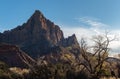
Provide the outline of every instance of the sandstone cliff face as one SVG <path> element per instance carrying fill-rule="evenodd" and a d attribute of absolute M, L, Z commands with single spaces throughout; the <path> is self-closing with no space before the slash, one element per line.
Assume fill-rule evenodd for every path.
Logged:
<path fill-rule="evenodd" d="M 64 38 L 62 30 L 56 25 L 52 22 L 44 17 L 44 16 L 40 11 L 36 10 L 34 14 L 32 15 L 28 21 L 21 26 L 16 27 L 16 28 L 9 31 L 6 31 L 2 34 L 2 38 L 0 38 L 2 41 L 0 41 L 1 42 L 2 42 L 18 45 L 22 50 L 26 52 L 31 56 L 35 58 L 39 56 L 39 55 L 43 55 L 51 52 L 50 49 L 56 46 L 61 46 L 65 47 L 75 45 L 79 46 L 77 45 L 79 45 L 75 36 L 74 34 L 73 36 L 66 38 Z"/>
<path fill-rule="evenodd" d="M 17 47 L 15 45 L 1 44 L 0 45 L 0 60 L 3 61 L 11 67 L 15 67 L 13 66 L 18 67 L 27 67 L 32 64 L 35 63 L 35 60 L 34 60 L 29 56 L 23 52 Z"/>

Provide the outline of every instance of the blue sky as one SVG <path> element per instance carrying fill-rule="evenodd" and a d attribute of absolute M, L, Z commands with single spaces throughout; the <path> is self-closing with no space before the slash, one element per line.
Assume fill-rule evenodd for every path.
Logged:
<path fill-rule="evenodd" d="M 106 28 L 118 29 L 120 24 L 120 8 L 119 10 L 120 4 L 120 0 L 18 0 L 0 0 L 0 31 L 3 31 L 3 29 L 10 29 L 17 26 L 17 25 L 21 25 L 23 23 L 27 21 L 27 20 L 33 13 L 36 9 L 41 11 L 44 15 L 55 23 L 59 25 L 59 24 L 63 25 L 72 26 L 76 27 L 79 26 L 89 27 L 90 25 L 80 21 L 81 18 L 86 18 L 90 20 L 94 20 L 110 26 Z"/>
<path fill-rule="evenodd" d="M 90 37 L 95 34 L 99 34 L 103 32 L 103 30 L 110 30 L 111 32 L 110 36 L 112 36 L 116 33 L 119 39 L 120 37 L 120 0 L 0 0 L 0 32 L 2 32 L 5 30 L 11 29 L 16 27 L 19 25 L 21 25 L 29 19 L 29 17 L 33 14 L 35 10 L 40 10 L 45 16 L 47 18 L 54 22 L 55 24 L 59 25 L 64 32 L 64 35 L 67 36 L 71 35 L 71 34 L 75 33 L 78 39 L 78 40 L 83 36 Z M 120 49 L 120 38 L 119 41 L 114 41 L 111 46 L 114 50 L 113 52 L 117 53 L 120 52 L 119 47 Z"/>

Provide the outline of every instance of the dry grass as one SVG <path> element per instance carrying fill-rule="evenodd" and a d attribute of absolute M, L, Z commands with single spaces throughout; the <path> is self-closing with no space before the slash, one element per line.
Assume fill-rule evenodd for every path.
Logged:
<path fill-rule="evenodd" d="M 27 69 L 23 69 L 15 67 L 11 68 L 10 67 L 10 71 L 11 71 L 20 75 L 27 73 L 29 73 L 29 70 Z"/>

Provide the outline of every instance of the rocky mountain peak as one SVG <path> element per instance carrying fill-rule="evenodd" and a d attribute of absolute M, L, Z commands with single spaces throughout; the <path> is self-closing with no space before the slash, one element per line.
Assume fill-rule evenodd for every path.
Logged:
<path fill-rule="evenodd" d="M 42 28 L 47 29 L 46 20 L 47 22 L 47 20 L 42 13 L 38 10 L 36 10 L 30 18 L 27 23 L 27 27 L 32 29 L 35 28 L 39 29 Z"/>
<path fill-rule="evenodd" d="M 42 13 L 43 12 L 41 12 L 38 10 L 36 10 L 31 17 L 30 20 L 34 19 L 36 22 L 38 20 L 39 21 L 43 19 L 46 19 Z"/>
<path fill-rule="evenodd" d="M 26 52 L 31 56 L 35 58 L 39 56 L 39 55 L 43 55 L 52 52 L 50 51 L 52 47 L 56 46 L 60 46 L 60 45 L 64 47 L 70 46 L 73 45 L 79 45 L 78 43 L 75 35 L 73 35 L 67 38 L 64 38 L 63 33 L 59 26 L 57 25 L 56 25 L 48 19 L 46 19 L 42 13 L 38 10 L 37 9 L 27 22 L 22 25 L 15 28 L 9 31 L 2 33 L 2 36 L 0 33 L 0 42 L 3 42 L 11 44 L 18 45 L 22 50 Z"/>
<path fill-rule="evenodd" d="M 36 9 L 33 15 L 38 16 L 43 16 L 43 13 L 41 11 L 37 10 Z"/>

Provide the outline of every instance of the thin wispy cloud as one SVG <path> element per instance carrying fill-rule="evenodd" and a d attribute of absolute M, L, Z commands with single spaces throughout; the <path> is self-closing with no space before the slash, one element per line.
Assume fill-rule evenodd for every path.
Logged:
<path fill-rule="evenodd" d="M 84 17 L 80 18 L 77 18 L 78 21 L 83 23 L 91 27 L 96 28 L 100 28 L 102 27 L 105 28 L 110 26 L 106 24 L 101 22 L 100 21 L 99 19 L 88 17 Z"/>

